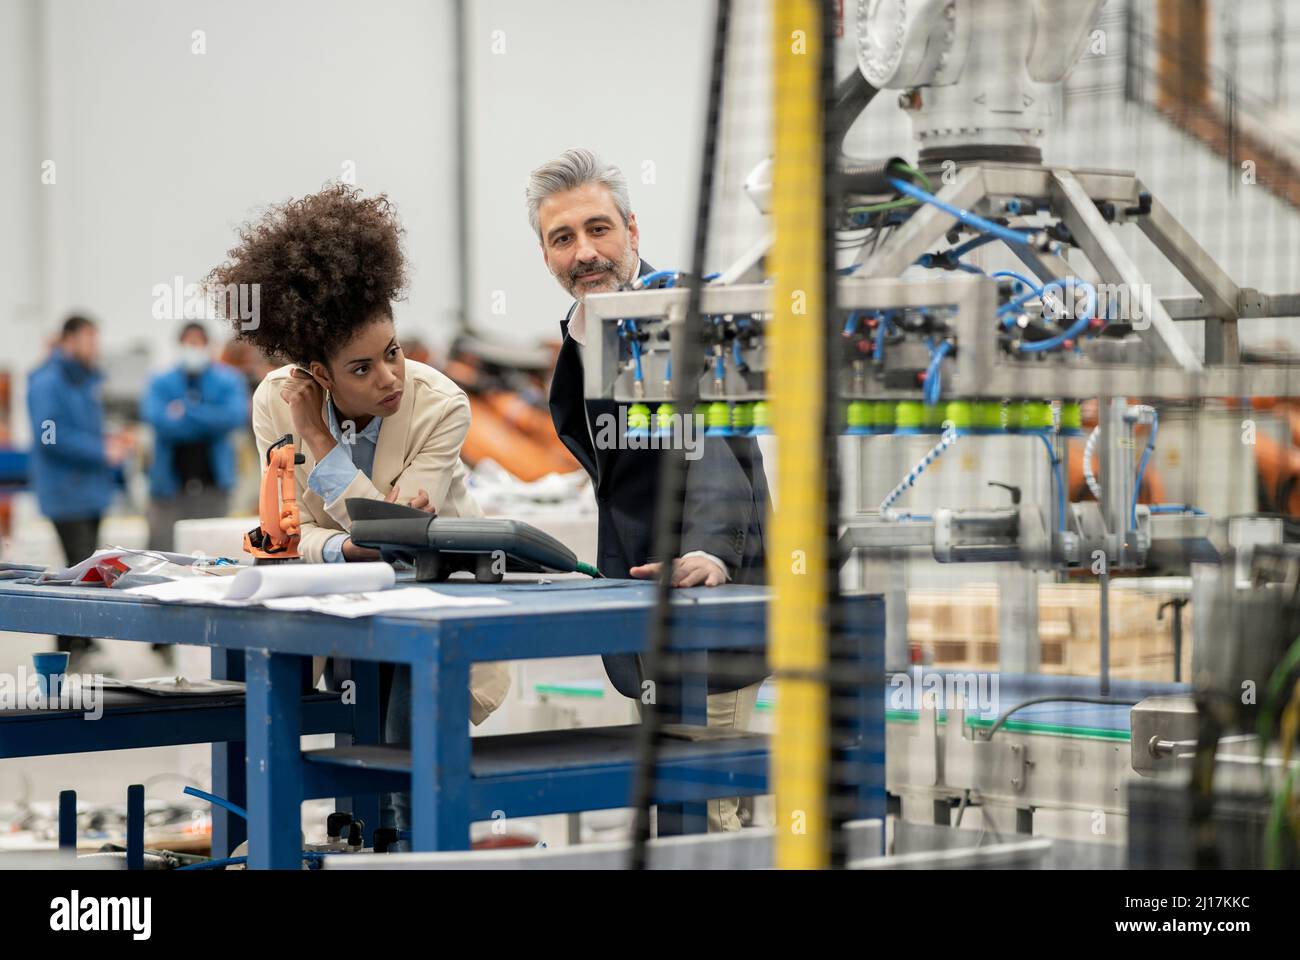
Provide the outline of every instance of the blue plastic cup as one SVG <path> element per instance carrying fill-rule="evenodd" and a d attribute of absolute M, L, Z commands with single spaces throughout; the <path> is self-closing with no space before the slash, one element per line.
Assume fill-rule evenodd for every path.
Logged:
<path fill-rule="evenodd" d="M 63 680 L 68 668 L 69 660 L 69 652 L 47 652 L 33 654 L 33 662 L 37 678 L 37 687 L 48 702 L 60 699 Z"/>

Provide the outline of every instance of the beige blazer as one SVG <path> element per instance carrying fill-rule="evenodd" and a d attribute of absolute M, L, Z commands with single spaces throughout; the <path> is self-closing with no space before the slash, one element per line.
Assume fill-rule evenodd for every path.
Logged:
<path fill-rule="evenodd" d="M 424 488 L 439 516 L 478 517 L 483 513 L 467 489 L 467 471 L 459 455 L 471 420 L 468 397 L 453 381 L 428 365 L 407 359 L 403 397 L 397 412 L 385 418 L 380 429 L 371 478 L 360 471 L 338 499 L 328 504 L 307 486 L 317 459 L 300 441 L 296 444 L 305 461 L 295 469 L 301 527 L 300 552 L 306 562 L 323 563 L 323 545 L 337 533 L 351 531 L 345 500 L 354 497 L 384 499 L 395 484 L 403 500 L 409 500 Z M 253 393 L 252 415 L 260 465 L 266 463 L 266 449 L 283 435 L 295 432 L 289 407 L 279 395 L 293 368 L 290 364 L 269 373 Z M 502 703 L 510 684 L 510 675 L 502 663 L 474 663 L 471 669 L 471 719 L 478 724 Z M 329 397 L 325 396 L 321 413 L 327 423 Z M 317 666 L 317 679 L 323 667 L 323 660 Z"/>
<path fill-rule="evenodd" d="M 351 523 L 346 510 L 346 499 L 356 497 L 384 499 L 396 483 L 404 501 L 416 496 L 424 488 L 439 515 L 455 517 L 480 517 L 483 513 L 467 490 L 467 472 L 459 454 L 470 424 L 468 397 L 452 380 L 430 366 L 407 359 L 403 398 L 397 412 L 385 418 L 379 432 L 371 478 L 360 472 L 337 500 L 328 504 L 308 487 L 307 480 L 316 464 L 315 456 L 299 440 L 298 450 L 306 460 L 296 468 L 298 498 L 302 529 L 299 550 L 308 562 L 322 562 L 324 543 L 337 533 L 350 531 Z M 285 434 L 294 432 L 290 410 L 279 394 L 294 368 L 287 365 L 268 374 L 255 392 L 251 406 L 260 464 L 265 464 L 267 447 Z M 328 423 L 327 395 L 322 404 L 322 418 Z"/>

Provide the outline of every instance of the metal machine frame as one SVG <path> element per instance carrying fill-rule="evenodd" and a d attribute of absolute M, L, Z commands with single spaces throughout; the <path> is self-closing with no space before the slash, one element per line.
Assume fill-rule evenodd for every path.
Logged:
<path fill-rule="evenodd" d="M 921 204 L 877 246 L 858 250 L 859 269 L 839 282 L 837 304 L 842 311 L 948 307 L 955 354 L 942 361 L 942 399 L 1099 398 L 1102 503 L 1068 504 L 1065 534 L 1057 534 L 1056 509 L 1035 505 L 978 511 L 980 540 L 961 557 L 959 511 L 934 510 L 934 518 L 900 521 L 869 511 L 844 518 L 841 558 L 858 551 L 894 567 L 902 549 L 929 546 L 938 559 L 995 559 L 977 547 L 1013 548 L 1022 568 L 999 578 L 1028 609 L 1008 625 L 1000 658 L 1003 671 L 1023 672 L 1037 669 L 1037 607 L 1033 571 L 1086 563 L 1100 548 L 1107 559 L 1102 581 L 1101 693 L 1108 693 L 1107 586 L 1111 569 L 1141 569 L 1154 542 L 1206 540 L 1213 522 L 1207 515 L 1154 514 L 1140 506 L 1133 525 L 1134 439 L 1128 396 L 1168 400 L 1290 395 L 1300 376 L 1294 364 L 1241 364 L 1237 322 L 1241 319 L 1300 316 L 1300 293 L 1271 295 L 1237 285 L 1133 173 L 985 162 L 963 164 L 934 196 L 945 204 L 1043 236 L 1040 213 L 1065 227 L 1057 232 L 1080 252 L 1070 261 L 1061 242 L 1005 245 L 1043 284 L 1076 276 L 1098 287 L 1147 292 L 1150 288 L 1114 227 L 1135 224 L 1198 293 L 1194 296 L 1144 297 L 1148 308 L 1126 337 L 1101 337 L 1081 343 L 1081 352 L 1010 355 L 997 344 L 998 290 L 996 282 L 981 276 L 938 274 L 926 279 L 899 279 L 925 255 L 955 245 L 956 218 L 936 205 Z M 586 352 L 586 394 L 629 403 L 673 401 L 671 386 L 662 375 L 670 355 L 674 369 L 683 369 L 681 328 L 689 290 L 679 288 L 593 295 L 585 300 L 588 319 L 596 331 Z M 775 287 L 758 281 L 768 243 L 764 241 L 701 293 L 703 315 L 771 317 Z M 762 376 L 768 365 L 762 338 L 745 343 L 743 369 L 724 365 L 724 377 L 702 375 L 699 401 L 755 402 L 766 397 Z M 991 756 L 1025 749 L 1014 737 L 995 748 L 958 737 L 946 744 L 945 776 L 922 778 L 948 796 L 954 786 L 988 790 L 990 771 L 975 756 Z M 836 374 L 843 400 L 919 399 L 919 390 L 893 387 L 846 364 Z M 640 354 L 646 376 L 633 385 L 624 375 L 629 367 L 619 323 L 627 319 L 664 321 Z M 1098 743 L 1096 762 L 1106 772 L 1088 802 L 1114 815 L 1121 812 L 1112 793 L 1129 751 Z M 892 609 L 888 617 L 887 659 L 901 667 L 906 649 L 905 616 Z M 1204 360 L 1197 356 L 1178 325 L 1195 319 L 1205 322 Z M 890 608 L 906 598 L 893 577 L 886 592 Z M 898 749 L 912 742 L 891 729 L 891 744 Z M 827 336 L 838 330 L 842 316 L 827 320 Z M 1056 457 L 1064 458 L 1066 442 L 1057 434 Z M 926 170 L 937 181 L 943 170 Z"/>
<path fill-rule="evenodd" d="M 840 304 L 847 309 L 950 303 L 958 308 L 956 322 L 962 347 L 944 392 L 963 397 L 1108 395 L 1097 388 L 1140 381 L 1143 397 L 1172 398 L 1280 395 L 1298 382 L 1294 365 L 1241 365 L 1236 324 L 1240 319 L 1300 316 L 1300 293 L 1273 295 L 1238 286 L 1133 174 L 1024 165 L 968 164 L 935 196 L 957 207 L 998 216 L 1010 200 L 1046 205 L 1065 223 L 1088 262 L 1099 283 L 1141 289 L 1146 281 L 1096 204 L 1112 205 L 1115 224 L 1135 223 L 1200 294 L 1152 300 L 1150 322 L 1134 328 L 1159 362 L 1148 365 L 1121 363 L 1100 356 L 1082 362 L 1060 357 L 1043 362 L 1006 361 L 989 343 L 988 326 L 993 310 L 992 285 L 978 276 L 912 281 L 896 279 L 953 229 L 953 217 L 934 206 L 921 205 L 864 265 L 856 277 L 840 282 Z M 587 352 L 587 396 L 638 399 L 612 390 L 618 362 L 617 337 L 607 325 L 625 317 L 665 317 L 671 325 L 680 323 L 688 292 L 681 288 L 591 295 L 586 301 L 588 315 L 602 323 L 600 346 Z M 706 285 L 702 309 L 707 314 L 769 312 L 771 288 L 760 284 Z M 1044 282 L 1076 275 L 1076 267 L 1057 253 L 1013 245 L 1009 248 Z M 1203 364 L 1177 329 L 1178 321 L 1205 320 L 1206 359 Z M 725 392 L 728 400 L 756 399 L 763 392 L 742 388 Z M 903 393 L 875 390 L 868 396 L 899 396 Z M 671 400 L 667 393 L 645 399 Z"/>

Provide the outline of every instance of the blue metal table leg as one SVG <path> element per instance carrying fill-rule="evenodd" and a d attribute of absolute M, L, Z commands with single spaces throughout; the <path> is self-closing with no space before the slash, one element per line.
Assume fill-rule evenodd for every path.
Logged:
<path fill-rule="evenodd" d="M 67 850 L 75 850 L 77 839 L 77 830 L 76 819 L 77 815 L 76 794 L 75 790 L 65 790 L 60 792 L 59 800 L 58 844 L 60 849 Z"/>
<path fill-rule="evenodd" d="M 708 726 L 707 690 L 707 656 L 690 656 L 683 659 L 684 670 L 676 696 L 680 696 L 680 708 L 663 717 L 663 722 Z M 708 827 L 707 802 L 696 802 L 656 804 L 656 824 L 658 836 L 671 836 L 706 832 Z"/>
<path fill-rule="evenodd" d="M 412 851 L 469 850 L 469 784 L 470 768 L 468 663 L 442 663 L 432 659 L 411 664 L 411 744 L 412 762 L 411 811 Z"/>
<path fill-rule="evenodd" d="M 242 807 L 246 806 L 246 767 L 245 744 L 242 740 L 225 743 L 215 743 L 211 745 L 212 792 Z M 212 808 L 212 857 L 226 857 L 236 847 L 247 839 L 247 829 L 245 821 L 215 804 Z M 212 678 L 243 682 L 245 678 L 243 651 L 214 648 L 211 652 L 211 674 Z"/>
<path fill-rule="evenodd" d="M 859 819 L 885 819 L 887 811 L 885 753 L 886 720 L 885 715 L 885 698 L 881 693 L 885 688 L 884 612 L 882 603 L 871 603 L 861 618 L 851 620 L 843 625 L 845 634 L 844 647 L 850 665 L 867 674 L 869 682 L 857 684 L 851 695 L 841 692 L 847 725 L 853 736 L 846 746 L 837 752 L 835 760 L 840 769 L 843 782 L 853 784 L 853 796 L 844 798 L 853 804 L 853 817 Z"/>
<path fill-rule="evenodd" d="M 358 744 L 378 744 L 382 742 L 382 716 L 380 706 L 380 666 L 377 662 L 336 659 L 333 662 L 333 674 L 330 689 L 339 691 L 345 702 L 352 705 L 353 729 L 351 733 L 335 733 L 335 746 Z M 373 841 L 373 830 L 379 825 L 381 797 L 374 793 L 352 797 L 336 798 L 336 809 L 350 813 L 365 823 L 365 843 L 369 846 Z"/>
<path fill-rule="evenodd" d="M 245 664 L 247 691 L 246 719 L 249 868 L 298 869 L 301 864 L 301 824 L 302 780 L 300 739 L 301 731 L 301 656 L 274 654 L 267 650 L 247 649 Z"/>
<path fill-rule="evenodd" d="M 144 870 L 144 800 L 145 790 L 142 784 L 128 786 L 127 811 L 127 869 L 132 870 Z"/>

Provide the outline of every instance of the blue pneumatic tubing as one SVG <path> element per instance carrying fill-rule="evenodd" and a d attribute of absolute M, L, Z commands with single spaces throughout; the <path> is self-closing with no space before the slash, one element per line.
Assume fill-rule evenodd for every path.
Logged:
<path fill-rule="evenodd" d="M 901 179 L 891 178 L 889 182 L 894 189 L 903 194 L 917 200 L 934 206 L 948 214 L 967 226 L 1012 244 L 1029 245 L 1030 239 L 1028 235 L 1009 229 L 968 211 L 960 209 L 917 187 Z"/>
<path fill-rule="evenodd" d="M 228 800 L 187 785 L 182 792 L 219 806 L 240 817 L 247 820 L 248 815 L 245 809 Z"/>
<path fill-rule="evenodd" d="M 1043 294 L 1054 287 L 1079 286 L 1084 288 L 1089 297 L 1089 302 L 1074 324 L 1064 332 L 1051 339 L 1020 344 L 1020 352 L 1040 352 L 1055 349 L 1069 340 L 1077 337 L 1085 331 L 1094 316 L 1097 304 L 1097 294 L 1091 284 L 1077 278 L 1066 278 L 1047 284 L 1043 289 Z"/>
<path fill-rule="evenodd" d="M 1056 455 L 1049 439 L 1044 433 L 1037 434 L 1045 444 L 1049 457 L 1049 461 L 1052 466 L 1056 491 L 1058 510 L 1058 528 L 1060 532 L 1064 532 L 1066 528 L 1066 508 L 1065 485 L 1061 471 L 1061 461 Z"/>
<path fill-rule="evenodd" d="M 1136 511 L 1140 490 L 1148 460 L 1154 449 L 1158 430 L 1158 414 L 1153 407 L 1151 430 L 1140 460 L 1135 483 L 1131 512 L 1131 528 L 1136 530 Z"/>

